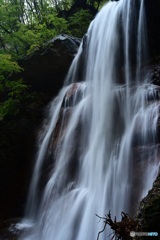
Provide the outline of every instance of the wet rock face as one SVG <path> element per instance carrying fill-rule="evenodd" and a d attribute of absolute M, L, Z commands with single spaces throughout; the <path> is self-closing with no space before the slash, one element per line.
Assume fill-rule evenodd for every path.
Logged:
<path fill-rule="evenodd" d="M 140 201 L 142 198 L 142 188 L 143 190 L 146 183 L 149 178 L 150 174 L 149 170 L 152 165 L 152 163 L 156 158 L 157 165 L 157 167 L 160 161 L 160 145 L 158 144 L 149 144 L 144 146 L 140 146 L 134 147 L 131 151 L 132 171 L 129 173 L 133 175 L 132 178 L 133 189 L 131 191 L 131 197 L 132 201 L 131 212 L 134 217 L 137 210 L 137 206 L 138 207 L 136 203 Z M 146 169 L 147 167 L 148 169 L 148 170 Z M 145 181 L 143 180 L 144 178 L 145 180 Z"/>
<path fill-rule="evenodd" d="M 18 75 L 25 80 L 27 84 L 31 85 L 31 89 L 37 91 L 47 91 L 54 95 L 56 95 L 59 90 L 63 85 L 65 77 L 67 73 L 71 63 L 77 51 L 81 41 L 80 39 L 66 35 L 59 35 L 51 40 L 46 44 L 36 51 L 31 55 L 26 57 L 22 60 L 19 61 L 20 66 L 25 70 Z"/>
<path fill-rule="evenodd" d="M 155 232 L 159 231 L 160 215 L 160 173 L 153 185 L 153 188 L 149 191 L 147 196 L 141 201 L 137 214 L 137 217 L 136 217 L 140 224 L 142 229 L 145 231 L 150 232 Z"/>
<path fill-rule="evenodd" d="M 40 191 L 43 191 L 45 185 L 50 175 L 52 170 L 54 167 L 56 156 L 60 154 L 62 145 L 63 144 L 67 126 L 68 126 L 74 108 L 80 101 L 84 96 L 86 87 L 86 85 L 83 81 L 79 83 L 74 83 L 69 86 L 67 91 L 64 97 L 59 115 L 56 125 L 56 126 L 52 134 L 50 141 L 46 158 L 43 167 L 42 175 L 41 176 Z M 74 143 L 69 143 L 72 145 L 70 154 L 71 156 L 69 163 L 70 162 L 68 170 L 70 178 L 75 178 L 78 165 L 78 156 L 80 155 L 80 151 L 81 145 L 80 146 L 81 130 L 81 125 L 79 121 L 76 128 L 75 133 Z"/>

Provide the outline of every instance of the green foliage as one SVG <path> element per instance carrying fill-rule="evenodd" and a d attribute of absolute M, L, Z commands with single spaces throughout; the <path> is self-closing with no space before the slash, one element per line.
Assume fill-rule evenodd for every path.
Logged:
<path fill-rule="evenodd" d="M 25 99 L 25 95 L 30 96 L 27 92 L 28 88 L 26 84 L 21 80 L 16 80 L 12 81 L 10 76 L 14 73 L 20 72 L 22 70 L 16 61 L 20 57 L 28 55 L 39 49 L 43 43 L 47 42 L 58 34 L 64 33 L 73 35 L 79 37 L 83 37 L 93 16 L 88 10 L 81 10 L 77 12 L 72 16 L 67 19 L 60 17 L 60 12 L 70 10 L 77 0 L 39 0 L 41 1 L 33 0 L 0 0 L 0 119 L 4 119 L 8 117 L 17 115 L 20 111 L 23 105 L 23 100 Z M 85 3 L 94 6 L 95 0 L 89 1 Z M 82 0 L 83 5 L 86 0 Z"/>
<path fill-rule="evenodd" d="M 0 118 L 1 120 L 5 118 L 6 117 L 15 115 L 19 112 L 20 108 L 21 101 L 23 101 L 24 97 L 24 95 L 26 92 L 28 88 L 23 82 L 22 80 L 17 80 L 13 81 L 9 80 L 10 73 L 11 74 L 16 72 L 20 72 L 22 69 L 16 62 L 12 61 L 11 57 L 10 55 L 0 54 L 0 102 Z"/>
<path fill-rule="evenodd" d="M 14 116 L 15 116 L 20 112 L 22 104 L 24 99 L 24 95 L 26 92 L 28 88 L 22 81 L 23 80 L 18 80 L 10 82 L 8 81 L 6 82 L 5 91 L 9 93 L 5 96 L 7 97 L 6 101 L 1 102 L 0 107 L 0 119 L 3 119 L 7 117 Z"/>
<path fill-rule="evenodd" d="M 97 10 L 102 8 L 109 0 L 87 0 L 87 3 L 96 9 L 97 9 Z M 110 1 L 114 1 L 116 0 L 112 0 Z"/>
<path fill-rule="evenodd" d="M 7 53 L 12 55 L 16 59 L 21 56 L 32 53 L 34 50 L 39 48 L 41 44 L 51 39 L 57 35 L 62 33 L 66 33 L 71 34 L 78 37 L 82 37 L 85 33 L 91 20 L 93 19 L 93 15 L 86 10 L 81 10 L 76 13 L 72 16 L 70 16 L 67 20 L 59 16 L 59 12 L 63 11 L 67 11 L 75 4 L 75 0 L 65 0 L 60 1 L 52 0 L 45 0 L 41 1 L 31 0 L 0 0 L 0 53 Z M 91 6 L 92 4 L 97 2 L 93 0 L 89 2 Z"/>
<path fill-rule="evenodd" d="M 38 2 L 29 0 L 25 2 L 21 0 L 10 0 L 6 1 L 4 0 L 0 0 L 0 48 L 1 52 L 9 53 L 16 58 L 31 52 L 45 42 L 59 34 L 63 32 L 64 34 L 67 30 L 67 25 L 66 20 L 61 18 L 57 17 L 57 13 L 55 9 L 49 5 L 48 1 L 43 1 Z"/>
<path fill-rule="evenodd" d="M 80 11 L 76 13 L 72 16 L 69 19 L 68 24 L 69 34 L 73 35 L 74 36 L 81 37 L 79 38 L 83 37 L 84 33 L 86 33 L 86 32 L 88 28 L 89 24 L 93 18 L 93 17 L 89 11 L 87 10 L 80 10 Z"/>
<path fill-rule="evenodd" d="M 1 102 L 0 103 L 0 118 L 1 120 L 7 117 L 14 116 L 16 116 L 20 111 L 23 105 L 23 101 L 25 98 L 25 94 L 27 93 L 28 87 L 24 84 L 22 80 L 17 80 L 12 82 L 6 81 L 3 89 L 3 93 L 7 93 L 4 100 Z"/>
<path fill-rule="evenodd" d="M 15 72 L 19 72 L 23 69 L 18 65 L 18 63 L 11 60 L 11 55 L 7 54 L 0 54 L 0 82 L 4 77 L 4 75 L 9 74 Z"/>

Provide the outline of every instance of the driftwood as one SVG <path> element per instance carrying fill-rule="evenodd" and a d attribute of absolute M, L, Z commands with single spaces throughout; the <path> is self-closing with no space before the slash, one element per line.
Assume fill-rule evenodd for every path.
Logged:
<path fill-rule="evenodd" d="M 136 221 L 128 216 L 129 215 L 123 212 L 121 214 L 121 221 L 117 222 L 116 217 L 112 221 L 110 210 L 109 212 L 105 217 L 101 217 L 96 214 L 96 215 L 100 220 L 104 220 L 104 226 L 102 230 L 98 233 L 97 240 L 99 240 L 100 234 L 105 231 L 107 225 L 109 225 L 112 230 L 113 230 L 113 235 L 111 239 L 111 240 L 115 239 L 116 240 L 129 240 L 134 239 L 130 236 L 130 232 L 133 231 L 137 231 L 139 227 L 137 221 Z"/>

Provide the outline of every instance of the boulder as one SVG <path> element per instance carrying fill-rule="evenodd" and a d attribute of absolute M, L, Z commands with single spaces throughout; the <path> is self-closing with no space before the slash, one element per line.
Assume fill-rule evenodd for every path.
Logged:
<path fill-rule="evenodd" d="M 20 60 L 19 59 L 19 64 L 24 70 L 17 76 L 23 79 L 26 83 L 30 85 L 32 90 L 37 91 L 46 91 L 52 94 L 52 95 L 56 95 L 59 90 L 63 85 L 65 77 L 67 73 L 71 63 L 77 51 L 81 41 L 80 39 L 66 35 L 58 35 L 58 36 L 49 41 L 45 44 L 39 49 L 32 54 Z"/>

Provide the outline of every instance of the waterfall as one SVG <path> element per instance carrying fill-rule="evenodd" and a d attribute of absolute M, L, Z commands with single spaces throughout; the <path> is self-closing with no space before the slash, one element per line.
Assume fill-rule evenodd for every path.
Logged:
<path fill-rule="evenodd" d="M 159 112 L 159 89 L 150 83 L 150 78 L 145 66 L 148 57 L 147 48 L 147 37 L 145 23 L 145 7 L 144 0 L 135 1 L 129 0 L 121 0 L 117 2 L 108 2 L 101 10 L 91 24 L 86 35 L 86 41 L 82 43 L 78 53 L 70 69 L 66 80 L 66 84 L 52 105 L 50 112 L 50 121 L 46 129 L 38 151 L 36 163 L 31 185 L 27 208 L 26 218 L 32 222 L 32 227 L 24 232 L 20 238 L 24 240 L 93 240 L 97 238 L 97 234 L 103 227 L 103 223 L 99 223 L 95 214 L 103 216 L 111 210 L 111 214 L 119 219 L 122 211 L 126 212 L 134 216 L 140 199 L 146 195 L 157 175 L 159 166 L 158 153 L 157 128 Z M 37 192 L 43 167 L 49 153 L 52 161 L 49 173 L 41 199 L 37 199 Z M 81 55 L 85 48 L 83 79 L 77 83 L 77 70 Z M 100 238 L 105 240 L 110 233 L 108 229 Z"/>

